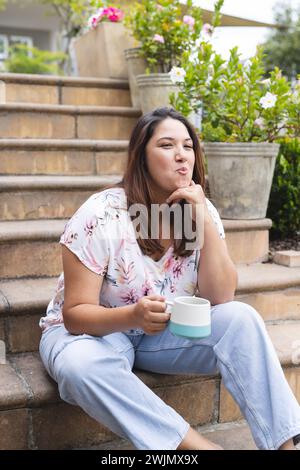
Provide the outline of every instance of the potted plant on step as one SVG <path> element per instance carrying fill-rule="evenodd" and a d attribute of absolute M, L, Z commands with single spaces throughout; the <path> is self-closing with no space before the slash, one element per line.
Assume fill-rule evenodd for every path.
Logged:
<path fill-rule="evenodd" d="M 183 52 L 190 54 L 197 48 L 197 41 L 203 28 L 202 13 L 201 8 L 193 5 L 193 0 L 187 0 L 185 5 L 179 0 L 142 0 L 133 4 L 124 19 L 124 23 L 141 47 L 132 51 L 135 58 L 140 57 L 145 68 L 145 73 L 137 75 L 137 71 L 133 71 L 130 84 L 133 96 L 137 96 L 137 87 L 139 91 L 139 95 L 140 105 L 143 113 L 150 111 L 158 106 L 169 105 L 169 94 L 171 90 L 176 92 L 179 88 L 172 81 L 170 75 L 171 69 L 175 68 L 172 73 L 176 73 L 176 68 L 180 65 Z M 218 0 L 215 5 L 214 25 L 217 25 L 220 19 L 220 10 L 225 0 Z M 139 72 L 143 66 L 139 61 Z M 132 52 L 126 50 L 127 56 Z"/>
<path fill-rule="evenodd" d="M 241 62 L 237 48 L 232 48 L 228 62 L 214 51 L 212 44 L 203 40 L 193 63 L 187 54 L 183 55 L 181 74 L 185 76 L 178 85 L 181 89 L 177 96 L 171 96 L 171 102 L 173 106 L 187 116 L 193 111 L 202 111 L 200 135 L 203 140 L 207 165 L 210 194 L 222 218 L 229 219 L 257 219 L 264 218 L 266 214 L 276 159 L 279 149 L 276 139 L 283 135 L 292 135 L 294 131 L 290 115 L 293 104 L 293 93 L 290 85 L 279 69 L 274 69 L 266 80 L 263 62 L 263 51 L 258 47 L 256 55 L 245 63 Z"/>
<path fill-rule="evenodd" d="M 90 3 L 98 6 L 87 21 L 87 28 L 84 34 L 73 41 L 73 49 L 75 54 L 77 70 L 79 76 L 84 76 L 121 79 L 128 79 L 127 65 L 124 56 L 124 50 L 128 48 L 133 47 L 135 43 L 133 39 L 124 27 L 123 23 L 124 11 L 103 1 L 95 1 Z"/>

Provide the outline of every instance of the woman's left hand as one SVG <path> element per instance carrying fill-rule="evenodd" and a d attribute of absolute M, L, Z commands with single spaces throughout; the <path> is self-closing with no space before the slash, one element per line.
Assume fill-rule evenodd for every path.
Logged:
<path fill-rule="evenodd" d="M 170 203 L 174 204 L 182 199 L 184 199 L 192 205 L 192 218 L 195 222 L 196 218 L 196 205 L 204 205 L 204 210 L 206 207 L 206 201 L 204 193 L 201 185 L 197 184 L 192 180 L 189 186 L 177 189 L 166 199 L 166 203 Z"/>

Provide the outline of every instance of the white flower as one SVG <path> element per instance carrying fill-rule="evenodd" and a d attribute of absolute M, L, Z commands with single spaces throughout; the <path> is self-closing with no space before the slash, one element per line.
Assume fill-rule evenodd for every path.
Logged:
<path fill-rule="evenodd" d="M 173 66 L 170 72 L 169 73 L 171 80 L 174 84 L 177 83 L 184 82 L 184 78 L 186 74 L 186 71 L 182 68 Z"/>
<path fill-rule="evenodd" d="M 265 79 L 261 81 L 261 84 L 268 86 L 269 86 L 271 82 L 270 78 L 266 79 Z"/>
<path fill-rule="evenodd" d="M 104 8 L 99 8 L 96 13 L 96 15 L 99 19 L 100 18 L 103 16 Z"/>
<path fill-rule="evenodd" d="M 273 108 L 277 100 L 277 96 L 276 95 L 269 92 L 267 92 L 265 96 L 261 98 L 259 102 L 262 108 L 264 109 Z"/>

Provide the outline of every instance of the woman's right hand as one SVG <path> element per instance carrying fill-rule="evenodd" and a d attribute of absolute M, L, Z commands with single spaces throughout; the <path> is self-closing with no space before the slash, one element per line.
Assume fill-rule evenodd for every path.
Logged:
<path fill-rule="evenodd" d="M 134 306 L 133 312 L 134 322 L 137 327 L 143 329 L 146 334 L 150 335 L 154 335 L 159 333 L 165 329 L 170 318 L 170 313 L 165 313 L 166 306 L 164 297 L 159 295 L 151 295 L 140 298 L 139 300 Z"/>

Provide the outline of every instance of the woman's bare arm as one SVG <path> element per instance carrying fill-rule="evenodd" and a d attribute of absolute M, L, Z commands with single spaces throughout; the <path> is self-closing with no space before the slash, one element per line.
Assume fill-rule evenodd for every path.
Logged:
<path fill-rule="evenodd" d="M 107 308 L 99 305 L 99 298 L 103 280 L 103 276 L 97 274 L 88 269 L 70 250 L 63 245 L 62 253 L 65 288 L 64 295 L 63 318 L 66 329 L 72 334 L 81 334 L 85 333 L 97 336 L 103 336 L 114 332 L 127 330 L 136 326 L 134 320 L 134 304 L 128 306 L 112 308 Z"/>

